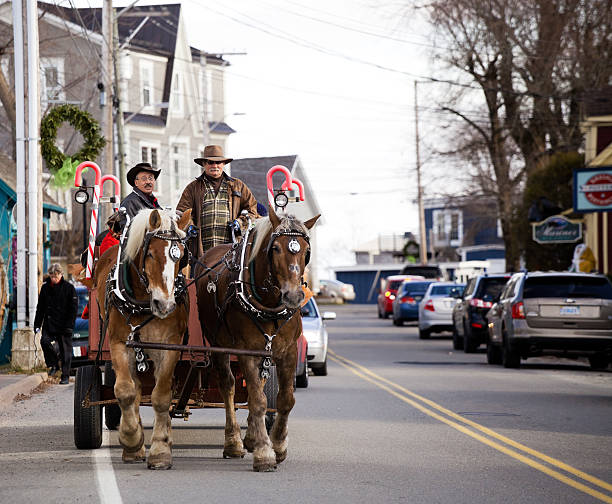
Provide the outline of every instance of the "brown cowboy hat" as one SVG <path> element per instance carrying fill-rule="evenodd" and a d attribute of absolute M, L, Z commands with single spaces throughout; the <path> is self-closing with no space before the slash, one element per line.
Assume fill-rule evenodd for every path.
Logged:
<path fill-rule="evenodd" d="M 153 174 L 156 180 L 157 179 L 162 169 L 154 169 L 149 162 L 141 162 L 136 165 L 129 170 L 126 176 L 127 181 L 130 185 L 134 187 L 135 178 L 141 171 L 145 171 Z"/>
<path fill-rule="evenodd" d="M 206 160 L 217 161 L 221 161 L 226 164 L 231 162 L 234 158 L 226 158 L 223 153 L 223 148 L 218 145 L 207 145 L 204 150 L 203 157 L 194 159 L 194 162 L 202 166 L 204 165 Z"/>

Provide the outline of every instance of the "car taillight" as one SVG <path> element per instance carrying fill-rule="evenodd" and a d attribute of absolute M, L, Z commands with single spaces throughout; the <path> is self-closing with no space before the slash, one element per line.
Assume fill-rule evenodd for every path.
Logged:
<path fill-rule="evenodd" d="M 523 302 L 519 302 L 512 305 L 512 318 L 515 319 L 525 319 L 524 306 Z"/>
<path fill-rule="evenodd" d="M 402 297 L 400 301 L 402 302 L 400 303 L 407 303 L 412 305 L 416 304 L 416 302 L 414 298 L 410 296 L 406 297 Z"/>
<path fill-rule="evenodd" d="M 433 303 L 433 300 L 429 299 L 424 306 L 424 309 L 427 310 L 434 312 L 435 310 Z"/>
<path fill-rule="evenodd" d="M 476 298 L 472 298 L 469 302 L 470 305 L 474 307 L 481 308 L 490 308 L 492 307 L 493 303 L 489 301 L 485 301 L 481 299 Z"/>

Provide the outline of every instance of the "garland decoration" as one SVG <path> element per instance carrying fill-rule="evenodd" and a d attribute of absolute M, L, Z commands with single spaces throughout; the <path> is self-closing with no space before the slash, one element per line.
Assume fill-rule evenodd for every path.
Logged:
<path fill-rule="evenodd" d="M 100 134 L 100 128 L 98 122 L 87 112 L 74 105 L 67 104 L 55 107 L 48 112 L 41 122 L 41 154 L 54 178 L 53 182 L 56 187 L 68 187 L 74 179 L 75 170 L 81 160 L 94 161 L 106 143 L 106 139 Z M 70 157 L 65 155 L 56 145 L 57 130 L 66 121 L 72 126 L 84 137 L 84 143 L 80 150 Z"/>

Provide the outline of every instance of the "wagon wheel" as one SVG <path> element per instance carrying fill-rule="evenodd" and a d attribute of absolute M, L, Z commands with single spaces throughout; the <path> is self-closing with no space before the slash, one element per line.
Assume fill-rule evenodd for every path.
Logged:
<path fill-rule="evenodd" d="M 120 422 L 121 414 L 120 408 L 118 404 L 109 404 L 104 407 L 104 412 L 105 424 L 109 430 L 117 430 Z M 106 361 L 104 368 L 104 384 L 114 388 L 116 377 L 114 370 L 112 367 L 112 362 Z"/>
<path fill-rule="evenodd" d="M 75 380 L 74 397 L 74 438 L 75 446 L 79 449 L 92 449 L 99 448 L 102 443 L 102 406 L 94 406 L 87 408 L 82 407 L 82 402 L 89 391 L 89 401 L 99 401 L 101 392 L 101 372 L 98 366 L 94 365 L 88 365 L 77 369 Z"/>
<path fill-rule="evenodd" d="M 276 409 L 277 405 L 277 396 L 279 387 L 277 373 L 275 364 L 269 368 L 270 372 L 270 376 L 265 383 L 264 387 L 264 391 L 267 401 L 267 408 L 272 409 Z M 275 420 L 276 414 L 275 412 L 267 412 L 265 418 L 266 431 L 269 433 Z"/>

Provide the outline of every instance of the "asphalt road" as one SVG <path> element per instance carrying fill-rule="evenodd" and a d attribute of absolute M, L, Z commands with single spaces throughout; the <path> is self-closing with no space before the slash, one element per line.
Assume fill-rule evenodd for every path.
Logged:
<path fill-rule="evenodd" d="M 327 377 L 311 376 L 309 388 L 296 390 L 296 404 L 289 423 L 289 455 L 275 473 L 252 473 L 252 458 L 222 460 L 224 418 L 221 410 L 196 410 L 189 421 L 173 420 L 174 464 L 172 471 L 148 471 L 145 464 L 123 465 L 115 432 L 105 431 L 102 449 L 84 452 L 74 448 L 72 430 L 73 386 L 54 386 L 0 413 L 0 501 L 13 503 L 38 502 L 136 503 L 173 501 L 238 503 L 253 502 L 329 503 L 378 502 L 443 503 L 565 503 L 612 502 L 612 372 L 591 371 L 585 363 L 552 359 L 529 360 L 517 371 L 487 365 L 484 353 L 468 354 L 453 351 L 449 336 L 419 341 L 416 326 L 393 327 L 390 320 L 377 319 L 375 306 L 323 306 L 338 313 L 338 319 L 328 323 L 331 351 Z M 151 410 L 141 409 L 148 441 L 152 422 Z M 242 426 L 246 424 L 246 412 L 239 411 Z"/>

